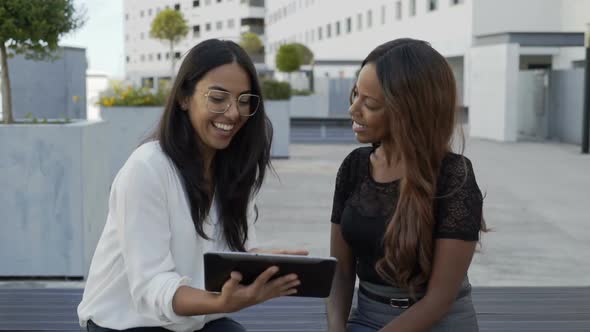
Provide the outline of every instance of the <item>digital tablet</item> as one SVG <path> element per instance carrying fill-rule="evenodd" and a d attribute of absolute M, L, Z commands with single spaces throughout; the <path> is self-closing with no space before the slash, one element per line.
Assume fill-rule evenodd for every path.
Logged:
<path fill-rule="evenodd" d="M 220 292 L 222 287 L 229 279 L 232 271 L 240 272 L 243 278 L 241 283 L 248 286 L 263 272 L 271 266 L 277 266 L 279 270 L 272 279 L 292 273 L 297 274 L 301 283 L 297 288 L 297 293 L 291 296 L 324 298 L 329 296 L 337 260 L 331 257 L 327 258 L 292 255 L 282 255 L 236 252 L 208 252 L 204 254 L 205 276 L 205 287 L 207 291 Z"/>

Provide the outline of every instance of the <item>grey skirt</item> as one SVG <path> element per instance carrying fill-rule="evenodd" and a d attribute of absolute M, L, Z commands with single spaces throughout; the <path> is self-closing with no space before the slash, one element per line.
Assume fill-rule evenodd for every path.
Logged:
<path fill-rule="evenodd" d="M 404 309 L 395 308 L 367 297 L 362 292 L 357 292 L 358 297 L 357 306 L 350 316 L 347 326 L 347 332 L 371 332 L 378 331 L 404 312 Z M 430 331 L 433 332 L 479 332 L 477 319 L 470 292 L 468 294 L 456 300 L 445 317 L 436 324 Z M 407 293 L 400 289 L 372 284 L 360 281 L 364 287 L 374 292 L 379 290 L 379 293 L 389 297 L 407 297 Z M 467 278 L 461 287 L 471 289 Z"/>

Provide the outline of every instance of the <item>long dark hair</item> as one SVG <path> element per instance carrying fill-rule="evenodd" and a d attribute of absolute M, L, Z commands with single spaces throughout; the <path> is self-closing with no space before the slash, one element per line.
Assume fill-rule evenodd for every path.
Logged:
<path fill-rule="evenodd" d="M 203 223 L 209 212 L 213 197 L 205 177 L 203 155 L 199 148 L 198 136 L 191 123 L 187 112 L 181 109 L 181 103 L 192 95 L 198 82 L 212 69 L 227 64 L 236 63 L 244 69 L 250 78 L 251 93 L 261 96 L 261 90 L 254 65 L 244 50 L 234 42 L 212 39 L 201 42 L 189 51 L 182 63 L 173 85 L 158 127 L 152 138 L 158 140 L 164 153 L 169 157 L 176 167 L 182 180 L 190 206 L 191 214 L 197 234 L 206 239 L 211 238 L 203 231 Z M 270 166 L 270 149 L 272 137 L 272 126 L 265 112 L 262 101 L 256 113 L 248 119 L 241 129 L 237 132 L 227 148 L 216 152 L 213 162 L 214 167 L 213 176 L 217 206 L 224 237 L 230 249 L 237 251 L 245 251 L 248 231 L 247 217 L 249 204 L 262 185 L 267 167 Z"/>
<path fill-rule="evenodd" d="M 412 295 L 415 290 L 428 282 L 432 269 L 434 246 L 433 234 L 435 221 L 434 208 L 437 186 L 437 179 L 444 157 L 452 150 L 451 144 L 456 124 L 457 98 L 456 83 L 452 70 L 444 57 L 431 47 L 427 42 L 410 39 L 398 39 L 381 45 L 371 52 L 363 62 L 363 66 L 370 63 L 376 67 L 377 77 L 382 87 L 385 98 L 390 135 L 386 138 L 393 151 L 385 151 L 389 160 L 394 154 L 400 158 L 406 168 L 401 181 L 399 197 L 394 215 L 387 228 L 384 238 L 385 256 L 375 264 L 379 275 L 389 282 L 409 290 Z"/>

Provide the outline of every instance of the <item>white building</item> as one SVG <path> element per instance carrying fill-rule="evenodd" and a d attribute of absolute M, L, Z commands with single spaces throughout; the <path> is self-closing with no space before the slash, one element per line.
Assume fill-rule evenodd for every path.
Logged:
<path fill-rule="evenodd" d="M 229 39 L 238 42 L 242 33 L 247 32 L 254 32 L 264 38 L 264 19 L 265 15 L 264 0 L 124 0 L 124 23 L 126 66 L 126 75 L 129 80 L 149 86 L 156 86 L 158 79 L 169 79 L 171 70 L 171 56 L 177 57 L 176 71 L 184 55 L 191 47 L 206 39 L 215 38 Z M 186 38 L 177 44 L 172 55 L 169 54 L 169 45 L 165 42 L 154 39 L 149 36 L 151 24 L 156 15 L 165 8 L 171 8 L 181 11 L 189 26 L 189 32 Z"/>
<path fill-rule="evenodd" d="M 505 141 L 515 141 L 518 135 L 519 71 L 538 69 L 566 69 L 584 65 L 583 35 L 590 20 L 590 0 L 323 0 L 275 0 L 267 2 L 266 29 L 266 63 L 273 68 L 275 55 L 281 43 L 299 42 L 308 46 L 315 55 L 315 76 L 346 77 L 353 76 L 361 62 L 373 48 L 386 41 L 403 37 L 419 38 L 428 41 L 448 59 L 456 75 L 461 101 L 469 110 L 471 135 Z"/>
<path fill-rule="evenodd" d="M 108 89 L 109 85 L 109 77 L 107 73 L 98 71 L 86 70 L 86 99 L 87 107 L 86 105 L 87 112 L 86 112 L 88 120 L 98 120 L 101 118 L 100 113 L 100 108 L 98 104 L 101 93 Z"/>

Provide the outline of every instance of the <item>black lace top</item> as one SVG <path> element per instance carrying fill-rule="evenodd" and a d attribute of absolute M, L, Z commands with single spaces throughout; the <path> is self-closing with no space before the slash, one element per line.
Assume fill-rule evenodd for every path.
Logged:
<path fill-rule="evenodd" d="M 400 180 L 388 183 L 378 183 L 373 180 L 370 169 L 370 155 L 375 149 L 371 147 L 362 147 L 351 152 L 345 159 L 339 169 L 336 181 L 331 222 L 340 224 L 343 237 L 351 248 L 356 260 L 358 277 L 362 280 L 378 284 L 389 285 L 376 273 L 375 264 L 384 256 L 383 237 L 387 226 L 393 216 L 399 195 Z M 467 158 L 450 152 L 443 160 L 437 186 L 437 197 L 435 201 L 435 224 L 434 237 L 475 241 L 479 239 L 482 217 L 482 194 L 476 182 L 471 163 Z"/>

